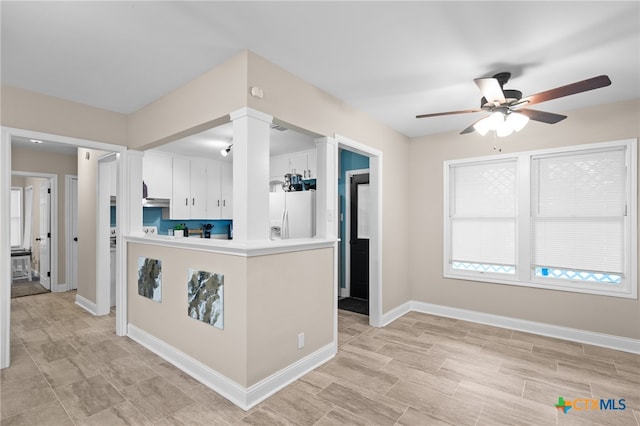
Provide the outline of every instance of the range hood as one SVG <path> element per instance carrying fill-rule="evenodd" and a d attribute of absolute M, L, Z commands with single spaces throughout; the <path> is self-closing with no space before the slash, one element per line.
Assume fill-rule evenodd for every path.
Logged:
<path fill-rule="evenodd" d="M 166 208 L 170 207 L 170 200 L 168 199 L 156 198 L 146 198 L 144 199 L 143 200 L 143 207 L 157 207 Z"/>

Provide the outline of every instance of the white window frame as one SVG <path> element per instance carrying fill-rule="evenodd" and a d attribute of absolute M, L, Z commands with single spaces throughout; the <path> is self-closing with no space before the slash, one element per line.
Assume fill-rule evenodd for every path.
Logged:
<path fill-rule="evenodd" d="M 17 248 L 22 247 L 23 243 L 23 236 L 24 216 L 23 218 L 24 212 L 24 193 L 22 187 L 11 187 L 11 194 L 15 191 L 19 192 L 20 203 L 19 208 L 19 213 L 18 217 L 20 222 L 18 228 L 19 239 L 18 244 L 11 244 L 11 248 Z M 13 223 L 16 218 L 13 214 L 13 204 L 11 207 L 11 224 L 12 228 L 15 224 Z"/>
<path fill-rule="evenodd" d="M 558 148 L 446 161 L 443 162 L 443 277 L 449 278 L 556 290 L 636 299 L 638 298 L 637 263 L 637 138 L 617 141 L 569 146 Z M 530 236 L 531 230 L 531 216 L 530 203 L 531 199 L 530 170 L 532 159 L 537 156 L 562 153 L 576 153 L 589 150 L 614 148 L 625 147 L 628 172 L 626 193 L 627 211 L 624 221 L 626 239 L 625 243 L 624 276 L 621 283 L 617 285 L 582 281 L 576 282 L 569 280 L 536 277 L 532 269 Z M 451 168 L 463 164 L 489 162 L 517 159 L 517 177 L 516 248 L 516 270 L 515 275 L 453 269 L 451 265 L 450 175 Z"/>

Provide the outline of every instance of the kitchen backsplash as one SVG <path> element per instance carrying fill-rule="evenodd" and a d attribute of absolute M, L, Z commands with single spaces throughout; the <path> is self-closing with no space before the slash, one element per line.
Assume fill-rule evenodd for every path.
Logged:
<path fill-rule="evenodd" d="M 143 226 L 157 226 L 159 235 L 168 235 L 168 229 L 174 229 L 175 225 L 181 224 L 185 224 L 188 229 L 202 229 L 203 225 L 211 224 L 213 226 L 210 231 L 212 235 L 217 234 L 227 235 L 229 226 L 232 224 L 232 220 L 172 220 L 162 219 L 162 208 L 158 207 L 145 207 L 143 210 Z"/>

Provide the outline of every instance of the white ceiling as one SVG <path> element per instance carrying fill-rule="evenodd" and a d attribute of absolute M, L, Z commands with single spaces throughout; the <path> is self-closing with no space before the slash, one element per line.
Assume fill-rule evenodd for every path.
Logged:
<path fill-rule="evenodd" d="M 605 73 L 612 79 L 612 86 L 544 103 L 536 109 L 562 113 L 578 108 L 640 97 L 640 1 L 533 2 L 519 1 L 305 2 L 213 2 L 209 1 L 19 2 L 1 1 L 1 83 L 128 114 L 177 88 L 247 48 L 409 137 L 461 130 L 479 117 L 474 114 L 418 119 L 414 115 L 479 107 L 480 94 L 472 79 L 508 70 L 513 76 L 505 88 L 520 89 L 525 96 Z"/>

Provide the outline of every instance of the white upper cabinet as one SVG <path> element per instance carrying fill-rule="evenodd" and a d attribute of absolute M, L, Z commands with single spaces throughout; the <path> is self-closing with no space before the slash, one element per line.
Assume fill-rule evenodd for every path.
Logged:
<path fill-rule="evenodd" d="M 173 193 L 171 199 L 171 219 L 206 219 L 207 198 L 206 181 L 206 162 L 202 159 L 192 159 L 177 157 L 173 157 L 172 179 Z"/>
<path fill-rule="evenodd" d="M 172 155 L 154 151 L 145 151 L 143 161 L 143 180 L 147 187 L 147 198 L 172 199 Z"/>
<path fill-rule="evenodd" d="M 317 176 L 317 154 L 315 149 L 312 150 L 304 151 L 270 157 L 270 175 L 271 179 L 283 179 L 285 174 L 290 173 L 296 173 L 301 175 L 305 179 L 315 179 Z"/>
<path fill-rule="evenodd" d="M 289 154 L 279 155 L 270 157 L 270 176 L 272 180 L 275 179 L 283 180 L 285 174 L 289 173 Z"/>
<path fill-rule="evenodd" d="M 206 169 L 207 195 L 207 217 L 210 219 L 232 219 L 232 192 L 233 172 L 231 163 L 212 160 L 208 160 Z"/>

